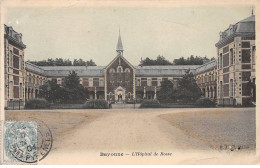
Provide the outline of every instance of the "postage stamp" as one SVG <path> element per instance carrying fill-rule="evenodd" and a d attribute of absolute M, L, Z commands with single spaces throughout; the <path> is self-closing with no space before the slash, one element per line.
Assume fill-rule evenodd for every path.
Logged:
<path fill-rule="evenodd" d="M 5 122 L 4 123 L 4 151 L 3 162 L 6 163 L 14 163 L 18 162 L 29 163 L 33 163 L 37 162 L 37 124 L 36 122 L 14 121 L 7 121 Z"/>
<path fill-rule="evenodd" d="M 8 121 L 4 122 L 4 156 L 3 163 L 36 163 L 40 161 L 46 157 L 51 150 L 53 141 L 51 132 L 49 128 L 43 121 L 33 118 L 34 121 Z"/>

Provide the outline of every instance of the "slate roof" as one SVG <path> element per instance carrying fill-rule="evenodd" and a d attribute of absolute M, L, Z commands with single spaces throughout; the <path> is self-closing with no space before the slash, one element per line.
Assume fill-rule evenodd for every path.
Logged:
<path fill-rule="evenodd" d="M 254 33 L 255 31 L 255 15 L 251 15 L 251 16 L 237 23 L 238 26 L 236 32 L 242 33 L 246 32 L 244 33 L 250 32 Z"/>
<path fill-rule="evenodd" d="M 207 71 L 212 70 L 215 68 L 216 68 L 217 64 L 217 62 L 214 58 L 214 60 L 208 62 L 200 66 L 196 69 L 195 74 L 197 74 L 202 73 Z"/>
<path fill-rule="evenodd" d="M 15 31 L 12 27 L 13 26 L 10 26 L 4 25 L 4 31 L 5 29 L 4 34 L 5 38 L 6 38 L 15 44 L 19 46 L 24 49 L 26 48 L 26 45 L 23 43 L 22 38 L 22 34 Z"/>
<path fill-rule="evenodd" d="M 83 76 L 90 77 L 100 77 L 104 76 L 104 66 L 42 66 L 42 67 L 45 71 L 46 76 L 53 77 L 63 77 L 68 76 L 71 71 L 75 71 L 78 75 L 78 76 L 83 77 Z"/>
<path fill-rule="evenodd" d="M 224 32 L 220 32 L 220 38 L 218 42 L 217 41 L 216 46 L 220 46 L 225 44 L 227 42 L 234 38 L 234 37 L 240 35 L 238 36 L 245 34 L 245 35 L 252 34 L 250 35 L 255 35 L 255 15 L 254 15 L 249 16 L 249 17 L 242 20 L 233 25 L 230 25 Z"/>
<path fill-rule="evenodd" d="M 42 67 L 35 65 L 29 62 L 25 62 L 25 69 L 28 71 L 41 75 L 45 76 L 45 72 L 43 68 L 42 70 Z"/>
<path fill-rule="evenodd" d="M 189 70 L 193 73 L 195 73 L 196 69 L 201 65 L 167 65 L 165 66 L 137 66 L 135 67 L 136 71 L 136 75 L 137 77 L 141 77 L 145 76 L 150 77 L 154 76 L 155 77 L 172 76 L 182 76 L 184 75 L 186 70 L 191 69 Z"/>
<path fill-rule="evenodd" d="M 209 62 L 202 65 L 177 65 L 155 66 L 135 66 L 136 77 L 153 77 L 174 76 L 182 76 L 184 75 L 186 70 L 190 69 L 192 73 L 196 74 L 204 72 L 208 70 L 213 70 L 216 65 L 216 60 L 214 60 Z M 27 62 L 26 63 L 26 70 L 49 77 L 63 77 L 68 76 L 68 75 L 71 71 L 75 71 L 80 77 L 103 77 L 104 75 L 105 66 L 37 66 L 31 63 Z"/>

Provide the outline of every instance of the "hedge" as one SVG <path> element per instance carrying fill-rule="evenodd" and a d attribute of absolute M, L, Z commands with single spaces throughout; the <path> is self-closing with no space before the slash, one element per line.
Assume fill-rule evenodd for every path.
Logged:
<path fill-rule="evenodd" d="M 195 103 L 196 106 L 201 107 L 215 107 L 216 106 L 215 102 L 212 101 L 208 98 L 202 98 L 198 99 Z"/>
<path fill-rule="evenodd" d="M 82 107 L 84 109 L 108 109 L 108 105 L 107 101 L 99 99 L 95 100 L 90 100 L 86 102 L 85 103 Z"/>
<path fill-rule="evenodd" d="M 158 100 L 150 99 L 147 99 L 143 100 L 140 106 L 140 108 L 160 108 L 161 106 Z"/>
<path fill-rule="evenodd" d="M 32 99 L 28 100 L 25 104 L 25 109 L 46 109 L 50 108 L 50 105 L 47 100 L 43 99 L 35 98 L 37 99 Z"/>

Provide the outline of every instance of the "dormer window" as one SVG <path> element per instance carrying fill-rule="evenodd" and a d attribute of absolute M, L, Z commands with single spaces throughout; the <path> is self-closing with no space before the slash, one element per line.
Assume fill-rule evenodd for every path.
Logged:
<path fill-rule="evenodd" d="M 220 39 L 222 39 L 222 32 L 219 33 Z"/>

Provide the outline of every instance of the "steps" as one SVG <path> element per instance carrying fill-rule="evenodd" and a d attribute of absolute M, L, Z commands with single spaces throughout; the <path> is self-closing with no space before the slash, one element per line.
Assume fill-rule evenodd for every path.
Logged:
<path fill-rule="evenodd" d="M 140 107 L 140 104 L 129 104 L 119 103 L 115 103 L 117 104 L 112 104 L 112 109 L 135 109 L 136 107 L 136 109 Z"/>

